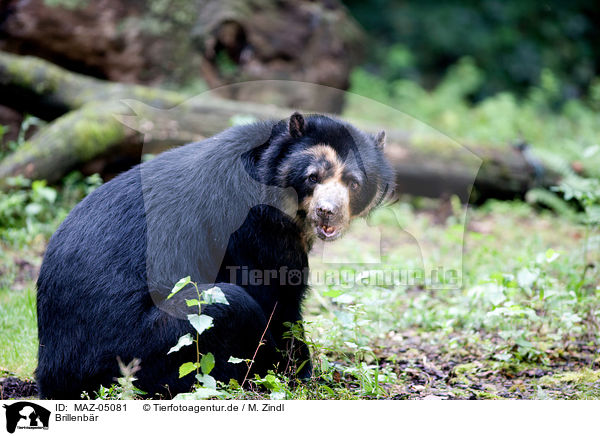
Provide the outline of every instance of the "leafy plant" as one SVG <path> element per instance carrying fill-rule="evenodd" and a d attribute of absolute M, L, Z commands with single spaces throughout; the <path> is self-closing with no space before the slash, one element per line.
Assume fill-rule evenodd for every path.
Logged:
<path fill-rule="evenodd" d="M 112 384 L 108 387 L 101 385 L 98 390 L 94 392 L 93 398 L 90 397 L 89 393 L 84 391 L 81 396 L 84 399 L 119 400 L 131 400 L 138 399 L 147 393 L 135 387 L 133 383 L 137 380 L 135 375 L 141 368 L 139 359 L 135 359 L 126 365 L 122 362 L 121 358 L 117 358 L 121 374 L 116 383 Z"/>
<path fill-rule="evenodd" d="M 20 176 L 7 179 L 8 190 L 0 192 L 0 241 L 19 247 L 30 243 L 38 235 L 49 237 L 63 220 L 75 203 L 91 192 L 103 182 L 97 174 L 86 178 L 77 173 L 72 173 L 64 179 L 62 188 L 48 186 L 45 180 L 31 181 Z"/>
<path fill-rule="evenodd" d="M 16 140 L 8 141 L 4 147 L 0 147 L 0 160 L 14 151 L 25 143 L 27 133 L 30 132 L 31 127 L 41 127 L 45 125 L 44 121 L 32 115 L 25 115 L 25 116 L 20 126 Z M 9 128 L 6 126 L 0 125 L 0 142 Z"/>
<path fill-rule="evenodd" d="M 290 390 L 288 386 L 287 380 L 281 376 L 277 375 L 270 370 L 269 373 L 263 378 L 256 376 L 253 381 L 256 385 L 261 386 L 269 391 L 269 398 L 273 400 L 281 400 L 290 398 L 292 395 Z"/>
<path fill-rule="evenodd" d="M 195 377 L 198 384 L 192 393 L 178 394 L 174 399 L 201 399 L 213 397 L 222 397 L 228 394 L 217 389 L 217 382 L 210 374 L 215 365 L 215 359 L 212 353 L 201 354 L 199 348 L 199 339 L 201 334 L 213 326 L 213 318 L 208 315 L 202 313 L 202 306 L 210 304 L 229 304 L 223 292 L 216 286 L 201 292 L 195 282 L 191 281 L 191 277 L 187 276 L 176 283 L 167 299 L 171 298 L 187 286 L 192 284 L 198 298 L 185 300 L 188 307 L 197 307 L 197 314 L 188 314 L 187 319 L 196 332 L 195 340 L 189 333 L 180 337 L 176 345 L 171 348 L 167 354 L 179 351 L 183 347 L 195 344 L 196 350 L 196 361 L 183 363 L 179 369 L 179 378 L 182 378 L 195 371 Z"/>

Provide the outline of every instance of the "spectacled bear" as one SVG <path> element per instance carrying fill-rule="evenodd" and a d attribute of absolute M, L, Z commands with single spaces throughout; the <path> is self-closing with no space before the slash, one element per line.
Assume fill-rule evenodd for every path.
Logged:
<path fill-rule="evenodd" d="M 307 289 L 308 253 L 315 238 L 331 242 L 342 235 L 353 217 L 362 216 L 389 198 L 394 190 L 394 173 L 382 154 L 385 134 L 371 135 L 332 117 L 294 113 L 289 119 L 234 126 L 208 139 L 167 151 L 109 181 L 91 193 L 71 211 L 49 242 L 37 283 L 39 350 L 36 378 L 42 398 L 77 399 L 84 390 L 90 393 L 113 383 L 119 375 L 118 356 L 124 362 L 141 358 L 141 368 L 136 374 L 135 386 L 150 395 L 166 397 L 192 390 L 194 374 L 179 378 L 178 369 L 183 362 L 196 361 L 196 347 L 183 347 L 179 352 L 167 354 L 181 336 L 195 331 L 185 316 L 198 308 L 188 308 L 182 298 L 166 299 L 177 280 L 190 275 L 202 290 L 217 285 L 230 303 L 203 305 L 202 311 L 213 318 L 213 327 L 200 334 L 199 347 L 201 353 L 213 352 L 216 364 L 210 375 L 219 381 L 244 380 L 248 366 L 228 362 L 230 357 L 253 359 L 251 374 L 264 375 L 268 370 L 287 371 L 301 379 L 311 377 L 310 352 L 305 344 L 286 335 L 290 324 L 301 320 L 301 305 Z"/>

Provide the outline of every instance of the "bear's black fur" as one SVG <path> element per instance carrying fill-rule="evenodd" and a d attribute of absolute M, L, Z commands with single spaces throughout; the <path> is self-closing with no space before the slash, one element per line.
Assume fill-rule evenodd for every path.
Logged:
<path fill-rule="evenodd" d="M 119 375 L 117 356 L 125 363 L 140 357 L 141 365 L 135 385 L 150 395 L 169 396 L 192 389 L 193 374 L 178 379 L 180 363 L 196 360 L 195 347 L 184 347 L 177 353 L 166 354 L 182 335 L 195 332 L 185 316 L 198 308 L 185 309 L 182 298 L 165 299 L 176 281 L 188 275 L 204 289 L 216 284 L 224 293 L 229 303 L 203 306 L 203 313 L 214 317 L 214 326 L 200 335 L 200 352 L 213 352 L 216 363 L 211 375 L 222 381 L 245 379 L 247 365 L 228 363 L 229 356 L 251 360 L 264 333 L 263 346 L 259 347 L 250 373 L 264 374 L 270 369 L 283 370 L 302 366 L 297 376 L 303 379 L 311 375 L 310 356 L 306 344 L 284 337 L 285 323 L 301 321 L 301 303 L 307 288 L 308 253 L 314 232 L 307 223 L 307 210 L 292 206 L 305 204 L 313 189 L 302 173 L 312 157 L 302 151 L 324 144 L 332 147 L 343 162 L 346 173 L 357 180 L 350 204 L 354 217 L 382 202 L 393 186 L 393 174 L 382 153 L 381 138 L 368 135 L 343 122 L 319 115 L 303 117 L 295 113 L 288 121 L 264 122 L 234 127 L 204 141 L 173 149 L 124 173 L 94 191 L 72 210 L 50 241 L 39 276 L 37 302 L 39 336 L 39 359 L 36 376 L 42 398 L 77 399 L 83 390 L 90 392 L 113 383 Z M 249 283 L 244 270 L 302 271 L 300 279 L 284 281 L 279 275 L 270 281 Z"/>

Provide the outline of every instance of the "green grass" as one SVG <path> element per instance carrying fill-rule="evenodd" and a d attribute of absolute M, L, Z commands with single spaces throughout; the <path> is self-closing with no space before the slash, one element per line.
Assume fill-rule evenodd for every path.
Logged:
<path fill-rule="evenodd" d="M 32 283 L 25 290 L 12 291 L 7 288 L 0 289 L 0 371 L 6 371 L 22 378 L 32 378 L 37 362 L 37 349 L 38 345 L 35 291 Z"/>
<path fill-rule="evenodd" d="M 555 396 L 557 391 L 567 394 L 566 396 L 571 399 L 592 399 L 596 400 L 600 399 L 600 371 L 596 371 L 586 368 L 577 372 L 566 372 L 541 378 L 538 384 L 538 398 L 549 397 L 549 392 L 554 392 Z"/>

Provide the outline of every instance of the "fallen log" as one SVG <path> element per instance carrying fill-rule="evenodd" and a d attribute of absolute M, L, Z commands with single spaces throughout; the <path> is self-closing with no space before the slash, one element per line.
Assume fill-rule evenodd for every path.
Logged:
<path fill-rule="evenodd" d="M 230 126 L 235 117 L 243 116 L 255 119 L 286 118 L 294 109 L 203 96 L 189 99 L 185 95 L 156 88 L 107 82 L 72 73 L 40 59 L 0 53 L 0 103 L 24 111 L 53 120 L 16 151 L 0 161 L 0 188 L 6 178 L 20 174 L 30 178 L 56 182 L 69 171 L 95 159 L 121 153 L 155 153 L 167 148 L 210 136 Z M 475 183 L 475 190 L 481 198 L 508 198 L 524 195 L 531 187 L 555 185 L 559 177 L 548 169 L 525 148 L 466 147 L 433 130 L 425 136 L 388 129 L 386 153 L 396 169 L 400 192 L 433 197 L 455 194 L 465 201 L 469 199 L 470 189 Z M 367 130 L 377 131 L 381 126 L 361 125 Z M 350 120 L 360 125 L 360 120 Z"/>
<path fill-rule="evenodd" d="M 121 98 L 139 99 L 157 107 L 171 107 L 183 102 L 189 96 L 157 88 L 106 81 L 71 72 L 39 58 L 28 56 L 19 56 L 0 51 L 0 101 L 17 110 L 31 114 L 46 120 L 51 120 L 91 102 L 96 102 L 102 100 L 117 100 Z"/>

